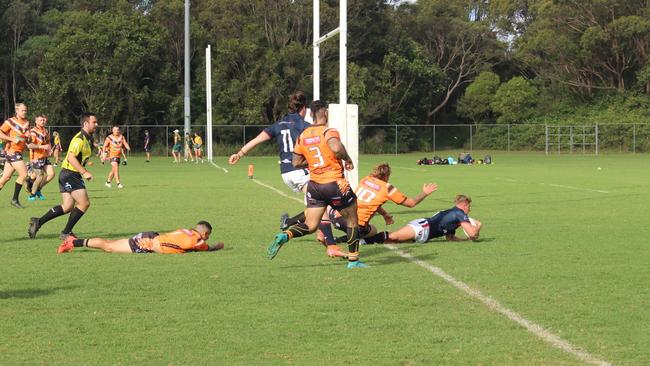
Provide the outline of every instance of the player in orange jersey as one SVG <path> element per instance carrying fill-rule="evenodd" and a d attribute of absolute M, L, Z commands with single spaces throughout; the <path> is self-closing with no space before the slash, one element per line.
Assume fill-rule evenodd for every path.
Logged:
<path fill-rule="evenodd" d="M 113 240 L 98 238 L 85 239 L 77 238 L 71 235 L 65 239 L 58 249 L 58 253 L 63 253 L 72 251 L 74 247 L 85 247 L 99 249 L 111 253 L 145 253 L 176 254 L 199 251 L 215 251 L 223 248 L 225 244 L 221 243 L 210 246 L 206 243 L 210 236 L 212 231 L 211 225 L 206 221 L 199 221 L 194 229 L 179 229 L 169 233 L 159 234 L 155 232 L 141 232 L 129 238 Z"/>
<path fill-rule="evenodd" d="M 359 223 L 360 237 L 363 238 L 367 236 L 375 235 L 377 231 L 376 227 L 370 224 L 370 221 L 375 214 L 380 214 L 384 219 L 387 225 L 391 225 L 394 222 L 392 216 L 382 208 L 382 205 L 389 200 L 399 205 L 411 208 L 416 206 L 432 193 L 436 191 L 438 187 L 435 183 L 425 183 L 419 195 L 414 198 L 407 197 L 403 194 L 395 187 L 388 183 L 391 173 L 391 169 L 388 163 L 383 163 L 374 167 L 371 174 L 361 179 L 356 191 L 358 208 L 357 211 Z M 347 227 L 346 220 L 335 210 L 329 210 L 329 219 L 336 228 L 343 231 L 347 231 Z M 333 242 L 341 242 L 347 239 L 346 237 L 339 238 L 334 241 L 332 237 L 324 238 L 328 243 Z"/>
<path fill-rule="evenodd" d="M 123 188 L 119 174 L 119 168 L 121 157 L 123 153 L 123 149 L 130 151 L 130 147 L 125 138 L 122 134 L 119 126 L 115 125 L 112 128 L 112 134 L 106 137 L 103 147 L 105 157 L 111 161 L 111 170 L 108 175 L 105 186 L 110 189 L 112 180 L 114 177 L 117 183 L 117 188 Z"/>
<path fill-rule="evenodd" d="M 40 190 L 55 177 L 54 169 L 48 158 L 51 153 L 52 147 L 49 134 L 46 128 L 47 118 L 45 115 L 38 115 L 35 120 L 35 126 L 29 132 L 28 147 L 30 150 L 30 157 L 31 175 L 26 180 L 30 195 L 28 198 L 29 201 L 34 201 L 37 197 L 41 200 L 45 199 Z"/>
<path fill-rule="evenodd" d="M 274 242 L 268 247 L 268 256 L 270 260 L 276 256 L 280 248 L 292 238 L 303 236 L 315 232 L 328 205 L 338 210 L 346 218 L 348 227 L 348 268 L 364 268 L 368 266 L 359 261 L 359 236 L 356 197 L 344 175 L 344 168 L 351 171 L 354 166 L 352 161 L 340 139 L 340 135 L 336 129 L 328 127 L 328 108 L 322 108 L 315 113 L 315 123 L 302 132 L 293 150 L 293 166 L 298 167 L 308 167 L 310 172 L 310 180 L 306 187 L 307 207 L 305 211 L 305 222 L 292 225 L 286 230 L 276 235 Z"/>
<path fill-rule="evenodd" d="M 2 177 L 0 177 L 0 191 L 10 179 L 14 172 L 18 172 L 18 177 L 16 180 L 14 194 L 11 203 L 15 208 L 24 208 L 19 201 L 19 194 L 27 175 L 27 168 L 22 155 L 27 146 L 27 142 L 29 127 L 29 122 L 26 118 L 27 114 L 27 106 L 22 103 L 15 104 L 15 116 L 8 119 L 0 126 L 0 139 L 6 141 L 5 151 L 6 161 L 3 171 Z"/>

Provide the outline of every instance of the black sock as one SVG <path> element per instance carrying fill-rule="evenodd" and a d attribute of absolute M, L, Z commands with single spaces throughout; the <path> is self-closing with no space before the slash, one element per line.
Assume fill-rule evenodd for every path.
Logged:
<path fill-rule="evenodd" d="M 347 240 L 349 254 L 348 259 L 351 262 L 358 261 L 359 257 L 359 227 L 351 227 L 347 229 L 348 242 Z"/>
<path fill-rule="evenodd" d="M 13 200 L 18 201 L 20 190 L 22 189 L 23 185 L 24 184 L 18 183 L 16 181 L 15 185 L 15 189 L 13 197 Z"/>
<path fill-rule="evenodd" d="M 39 220 L 39 226 L 41 226 L 47 222 L 53 219 L 62 215 L 64 215 L 64 211 L 61 205 L 52 208 L 45 213 Z"/>
<path fill-rule="evenodd" d="M 305 221 L 305 216 L 304 211 L 297 215 L 288 219 L 286 222 L 287 225 L 291 226 L 296 224 L 301 223 Z"/>
<path fill-rule="evenodd" d="M 345 235 L 335 238 L 335 243 L 339 244 L 342 243 L 346 243 L 348 238 L 347 235 Z"/>
<path fill-rule="evenodd" d="M 285 231 L 290 234 L 290 238 L 295 238 L 303 236 L 308 234 L 309 233 L 309 229 L 307 225 L 303 223 L 299 223 L 292 226 Z"/>
<path fill-rule="evenodd" d="M 67 234 L 71 233 L 73 228 L 76 224 L 81 218 L 84 214 L 84 211 L 82 211 L 76 207 L 71 211 L 71 212 L 66 226 L 62 232 L 63 234 Z"/>
<path fill-rule="evenodd" d="M 319 223 L 319 228 L 322 232 L 325 238 L 326 242 L 327 245 L 331 245 L 336 243 L 335 240 L 332 230 L 331 225 L 329 221 L 321 221 L 320 225 Z"/>
<path fill-rule="evenodd" d="M 73 240 L 73 243 L 74 247 L 87 247 L 88 241 L 90 239 L 83 239 L 80 238 Z"/>
<path fill-rule="evenodd" d="M 367 244 L 371 244 L 384 243 L 388 238 L 389 233 L 386 231 L 375 234 L 375 235 L 372 236 L 364 238 L 364 240 Z"/>

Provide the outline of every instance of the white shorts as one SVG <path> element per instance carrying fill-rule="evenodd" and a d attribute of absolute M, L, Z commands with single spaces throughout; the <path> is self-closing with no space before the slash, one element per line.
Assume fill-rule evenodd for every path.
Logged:
<path fill-rule="evenodd" d="M 295 192 L 300 192 L 305 185 L 309 182 L 310 175 L 306 169 L 300 169 L 289 172 L 281 174 L 283 180 L 285 184 Z"/>
<path fill-rule="evenodd" d="M 427 242 L 429 235 L 430 229 L 428 221 L 423 218 L 422 219 L 418 219 L 410 221 L 408 225 L 414 230 L 415 234 L 414 242 L 418 243 L 423 243 Z"/>

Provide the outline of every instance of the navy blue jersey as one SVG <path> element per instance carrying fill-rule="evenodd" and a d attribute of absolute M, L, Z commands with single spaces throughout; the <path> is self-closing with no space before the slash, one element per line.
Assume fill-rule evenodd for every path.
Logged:
<path fill-rule="evenodd" d="M 304 121 L 298 113 L 290 113 L 264 130 L 271 138 L 275 138 L 278 148 L 281 163 L 280 165 L 281 173 L 284 173 L 296 170 L 292 164 L 293 152 L 295 143 L 303 130 L 304 130 L 311 125 Z"/>
<path fill-rule="evenodd" d="M 459 227 L 461 222 L 469 222 L 469 217 L 458 207 L 454 206 L 453 208 L 436 213 L 431 218 L 427 218 L 430 228 L 429 237 L 427 240 L 438 237 L 455 234 L 456 229 Z"/>

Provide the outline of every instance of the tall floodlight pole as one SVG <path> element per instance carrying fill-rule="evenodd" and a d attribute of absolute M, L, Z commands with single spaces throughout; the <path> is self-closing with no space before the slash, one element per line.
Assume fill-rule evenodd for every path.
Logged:
<path fill-rule="evenodd" d="M 319 0 L 314 0 L 313 3 L 313 100 L 320 100 L 320 54 L 319 50 L 320 26 Z"/>
<path fill-rule="evenodd" d="M 190 0 L 185 0 L 184 33 L 184 127 L 185 133 L 189 133 L 191 128 L 190 109 Z"/>

